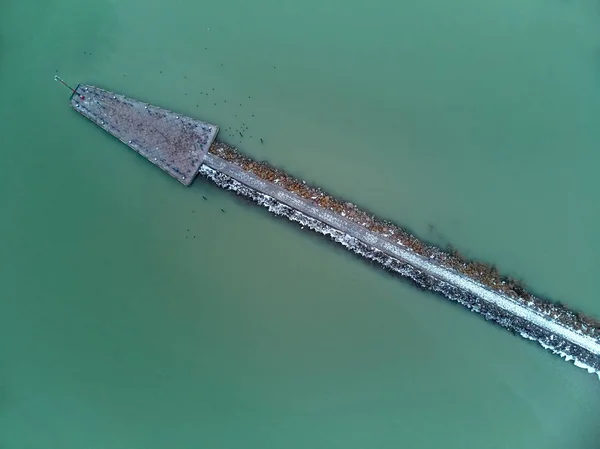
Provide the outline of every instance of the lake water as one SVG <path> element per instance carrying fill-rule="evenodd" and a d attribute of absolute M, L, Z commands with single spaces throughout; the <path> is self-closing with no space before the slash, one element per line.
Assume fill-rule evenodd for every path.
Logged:
<path fill-rule="evenodd" d="M 597 204 L 600 133 L 600 5 L 595 0 L 423 1 L 342 2 L 338 0 L 297 2 L 224 0 L 212 4 L 189 1 L 1 1 L 0 12 L 0 449 L 318 448 L 596 448 L 600 437 L 600 384 L 597 378 L 447 301 L 370 267 L 343 250 L 200 180 L 186 189 L 68 108 L 69 92 L 52 79 L 56 71 L 71 84 L 90 83 L 221 125 L 222 139 L 400 224 L 433 243 L 452 244 L 467 255 L 498 264 L 501 271 L 522 278 L 533 291 L 600 317 L 597 285 L 600 215 Z"/>

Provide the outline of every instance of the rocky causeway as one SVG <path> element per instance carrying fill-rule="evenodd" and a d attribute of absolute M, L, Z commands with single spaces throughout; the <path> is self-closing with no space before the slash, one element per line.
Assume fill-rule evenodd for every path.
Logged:
<path fill-rule="evenodd" d="M 414 282 L 418 287 L 436 292 L 520 336 L 536 342 L 546 349 L 600 377 L 600 321 L 570 309 L 562 304 L 534 296 L 518 281 L 501 275 L 495 267 L 483 262 L 468 260 L 454 249 L 446 250 L 428 245 L 394 223 L 377 217 L 347 200 L 332 197 L 316 186 L 311 186 L 265 162 L 255 161 L 235 148 L 217 140 L 218 126 L 179 114 L 90 85 L 79 85 L 69 101 L 74 109 L 185 185 L 191 184 L 198 174 L 225 189 L 231 190 L 275 214 L 328 237 L 360 256 L 370 260 L 387 270 Z"/>

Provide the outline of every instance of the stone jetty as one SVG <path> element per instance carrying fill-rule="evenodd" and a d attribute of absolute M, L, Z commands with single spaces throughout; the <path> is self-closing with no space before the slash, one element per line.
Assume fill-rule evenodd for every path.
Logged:
<path fill-rule="evenodd" d="M 535 297 L 516 281 L 502 276 L 495 268 L 480 262 L 467 260 L 455 251 L 446 251 L 427 245 L 395 224 L 377 218 L 349 202 L 331 197 L 317 187 L 311 186 L 266 163 L 254 161 L 228 145 L 217 140 L 218 126 L 180 115 L 170 111 L 92 86 L 78 86 L 70 100 L 73 108 L 185 185 L 190 185 L 198 173 L 223 188 L 231 190 L 276 214 L 329 237 L 355 253 L 376 263 L 391 272 L 411 280 L 421 288 L 437 292 L 520 336 L 537 342 L 543 347 L 600 377 L 600 322 L 557 303 Z"/>

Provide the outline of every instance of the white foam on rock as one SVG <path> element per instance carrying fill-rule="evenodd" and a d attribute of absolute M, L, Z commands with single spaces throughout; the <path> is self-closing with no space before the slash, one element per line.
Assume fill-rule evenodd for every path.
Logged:
<path fill-rule="evenodd" d="M 320 220 L 310 216 L 280 201 L 286 200 L 297 207 L 301 206 L 296 196 L 288 198 L 287 192 L 277 192 L 277 198 L 262 193 L 204 164 L 200 168 L 199 173 L 211 180 L 221 187 L 235 192 L 252 200 L 277 215 L 285 216 L 289 219 L 324 235 L 328 235 L 335 241 L 363 257 L 376 261 L 388 269 L 422 284 L 417 277 L 418 271 L 424 272 L 440 281 L 440 285 L 428 288 L 441 292 L 446 296 L 468 307 L 471 311 L 479 312 L 478 307 L 470 305 L 455 296 L 450 295 L 442 288 L 442 284 L 448 284 L 498 307 L 515 316 L 535 325 L 596 355 L 600 355 L 600 343 L 592 338 L 578 333 L 530 309 L 499 293 L 495 292 L 472 280 L 436 264 L 425 258 L 397 245 L 391 243 L 365 228 L 361 234 L 363 241 L 330 225 L 326 221 L 341 225 L 340 219 L 334 214 L 326 212 L 315 206 L 310 207 L 312 213 L 325 219 Z M 519 331 L 522 337 L 535 341 L 545 348 L 591 373 L 597 374 L 600 380 L 600 371 L 571 355 L 543 342 L 524 331 Z M 244 173 L 244 181 L 252 185 L 254 175 Z M 402 266 L 405 262 L 416 269 L 416 273 Z M 362 249 L 362 245 L 368 245 L 369 252 Z M 381 254 L 386 254 L 387 259 L 382 261 Z M 394 258 L 401 266 L 393 263 Z"/>

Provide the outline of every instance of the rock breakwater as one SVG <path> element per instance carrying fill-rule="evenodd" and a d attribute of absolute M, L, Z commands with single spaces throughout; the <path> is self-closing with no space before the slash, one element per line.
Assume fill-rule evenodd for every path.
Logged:
<path fill-rule="evenodd" d="M 600 372 L 600 323 L 595 319 L 573 311 L 562 305 L 538 298 L 526 291 L 523 285 L 513 279 L 501 276 L 497 269 L 482 262 L 467 260 L 454 250 L 447 251 L 425 244 L 402 228 L 386 220 L 379 219 L 349 202 L 330 196 L 319 188 L 311 186 L 266 163 L 254 161 L 233 148 L 216 140 L 211 147 L 200 173 L 225 188 L 232 190 L 265 207 L 275 214 L 284 216 L 331 238 L 356 253 L 379 264 L 390 271 L 413 280 L 419 287 L 438 292 L 512 331 L 526 338 L 537 341 L 544 347 L 592 372 Z M 424 270 L 388 251 L 369 245 L 368 238 L 374 235 L 380 244 L 395 246 L 458 278 L 449 281 L 430 269 Z M 368 233 L 361 239 L 339 229 L 344 226 L 332 226 L 316 218 L 310 210 L 324 212 L 333 219 L 342 220 L 364 229 Z M 294 197 L 282 202 L 274 195 L 263 193 L 269 190 L 268 185 L 290 193 Z M 479 285 L 485 292 L 478 295 L 460 285 L 467 280 Z M 223 174 L 224 162 L 240 169 L 234 177 Z M 309 214 L 300 211 L 293 201 L 307 204 Z M 490 295 L 501 299 L 490 301 Z M 253 180 L 249 184 L 249 175 Z M 255 189 L 247 185 L 254 184 Z"/>

